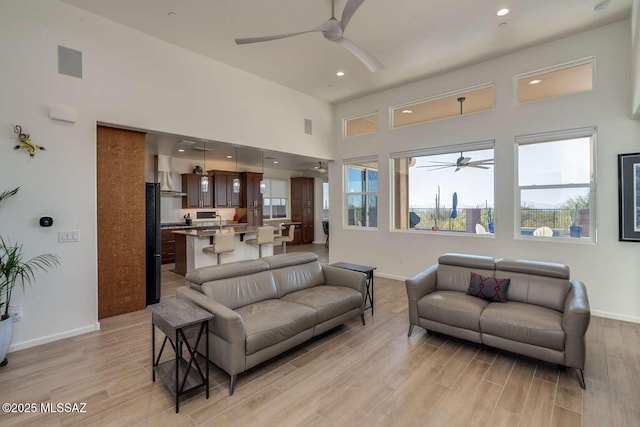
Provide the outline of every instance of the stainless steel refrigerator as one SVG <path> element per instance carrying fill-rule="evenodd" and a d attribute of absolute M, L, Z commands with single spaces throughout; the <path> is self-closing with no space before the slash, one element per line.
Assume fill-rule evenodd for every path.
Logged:
<path fill-rule="evenodd" d="M 160 183 L 146 183 L 146 305 L 159 303 L 161 294 L 161 230 L 160 207 Z"/>

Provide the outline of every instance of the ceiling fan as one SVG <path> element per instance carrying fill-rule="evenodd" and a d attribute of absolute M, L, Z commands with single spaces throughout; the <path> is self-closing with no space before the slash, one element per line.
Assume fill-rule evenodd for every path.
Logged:
<path fill-rule="evenodd" d="M 454 173 L 462 169 L 462 168 L 469 167 L 483 169 L 489 169 L 488 165 L 494 165 L 494 159 L 486 159 L 471 161 L 471 157 L 465 157 L 461 151 L 459 158 L 455 162 L 451 162 L 431 161 L 435 165 L 428 165 L 416 166 L 422 168 L 430 168 L 430 171 L 455 167 Z"/>
<path fill-rule="evenodd" d="M 236 44 L 245 44 L 275 40 L 312 32 L 322 32 L 326 39 L 337 43 L 349 51 L 361 61 L 371 72 L 375 72 L 385 68 L 380 62 L 370 54 L 352 41 L 344 37 L 343 34 L 346 29 L 347 25 L 357 10 L 365 0 L 348 0 L 343 10 L 341 20 L 335 19 L 335 0 L 332 0 L 332 14 L 330 19 L 326 21 L 316 28 L 305 31 L 269 36 L 235 39 Z"/>
<path fill-rule="evenodd" d="M 323 173 L 327 172 L 327 165 L 323 164 L 322 162 L 318 162 L 318 165 L 313 166 L 311 169 L 317 172 Z"/>

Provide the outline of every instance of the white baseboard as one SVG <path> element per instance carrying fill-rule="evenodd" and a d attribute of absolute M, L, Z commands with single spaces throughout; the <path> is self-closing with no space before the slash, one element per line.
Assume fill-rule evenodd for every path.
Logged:
<path fill-rule="evenodd" d="M 86 333 L 100 330 L 100 323 L 96 322 L 95 324 L 82 327 L 43 337 L 11 344 L 9 348 L 9 353 L 20 350 L 48 343 L 62 339 L 80 335 Z"/>
<path fill-rule="evenodd" d="M 374 272 L 374 276 L 389 279 L 401 281 L 405 281 L 407 277 L 394 275 L 391 274 Z"/>
<path fill-rule="evenodd" d="M 594 316 L 623 321 L 635 323 L 640 323 L 640 317 L 624 315 L 597 310 L 591 310 L 591 314 Z"/>

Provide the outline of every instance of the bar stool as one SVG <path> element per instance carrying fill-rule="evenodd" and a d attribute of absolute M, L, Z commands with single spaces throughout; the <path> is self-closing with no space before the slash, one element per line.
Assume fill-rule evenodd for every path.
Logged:
<path fill-rule="evenodd" d="M 221 264 L 221 255 L 224 253 L 229 253 L 234 251 L 235 247 L 235 234 L 230 232 L 226 233 L 215 234 L 213 246 L 203 248 L 203 253 L 213 254 L 217 254 L 217 265 Z"/>
<path fill-rule="evenodd" d="M 274 239 L 274 245 L 277 244 L 282 244 L 283 248 L 283 254 L 286 254 L 286 244 L 292 242 L 294 239 L 295 225 L 290 225 L 288 235 L 284 236 L 276 237 Z"/>
<path fill-rule="evenodd" d="M 253 239 L 246 240 L 246 244 L 254 245 L 258 245 L 259 251 L 259 258 L 262 258 L 262 246 L 268 244 L 274 244 L 274 230 L 275 230 L 273 226 L 265 226 L 263 227 L 257 227 L 257 238 Z"/>

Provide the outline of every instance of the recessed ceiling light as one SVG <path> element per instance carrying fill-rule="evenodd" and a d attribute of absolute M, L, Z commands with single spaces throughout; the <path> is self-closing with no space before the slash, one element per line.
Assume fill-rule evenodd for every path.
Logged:
<path fill-rule="evenodd" d="M 227 160 L 228 159 L 232 159 L 234 157 L 231 155 L 226 155 Z"/>
<path fill-rule="evenodd" d="M 527 83 L 530 85 L 536 85 L 542 82 L 542 80 L 538 79 L 534 79 L 530 81 Z"/>
<path fill-rule="evenodd" d="M 508 23 L 506 22 L 502 22 L 499 24 L 499 28 L 503 29 L 507 27 L 508 25 Z"/>
<path fill-rule="evenodd" d="M 186 150 L 182 149 L 178 149 L 178 152 L 183 152 Z"/>
<path fill-rule="evenodd" d="M 401 113 L 405 114 L 409 114 L 413 113 L 413 111 L 408 109 L 404 109 L 406 110 L 402 110 Z"/>
<path fill-rule="evenodd" d="M 342 71 L 338 71 L 336 74 L 336 76 L 341 77 L 342 77 L 346 74 Z"/>
<path fill-rule="evenodd" d="M 170 11 L 169 13 L 168 11 L 168 16 L 171 17 L 176 17 L 177 15 L 178 14 L 172 11 Z"/>
<path fill-rule="evenodd" d="M 278 160 L 274 160 L 273 163 L 273 164 L 277 164 L 280 162 Z"/>
<path fill-rule="evenodd" d="M 511 11 L 507 8 L 503 8 L 499 10 L 496 13 L 497 16 L 504 16 L 506 15 Z"/>

